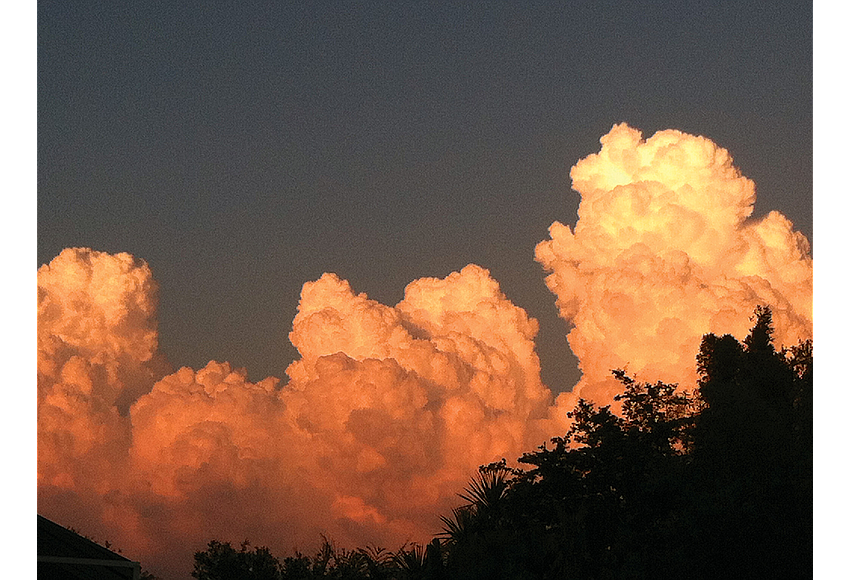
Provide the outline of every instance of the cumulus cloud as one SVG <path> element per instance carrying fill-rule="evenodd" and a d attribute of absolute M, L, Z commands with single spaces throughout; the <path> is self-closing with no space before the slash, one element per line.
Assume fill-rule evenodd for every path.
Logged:
<path fill-rule="evenodd" d="M 274 378 L 251 384 L 245 371 L 215 360 L 199 371 L 185 367 L 154 382 L 153 375 L 126 414 L 117 408 L 122 387 L 120 365 L 139 368 L 155 358 L 156 332 L 152 317 L 155 293 L 148 268 L 126 255 L 111 256 L 87 250 L 68 250 L 39 271 L 40 313 L 49 313 L 40 327 L 40 363 L 46 370 L 40 381 L 39 507 L 79 522 L 74 512 L 85 509 L 91 530 L 138 551 L 137 557 L 184 567 L 191 563 L 191 552 L 212 537 L 235 539 L 246 537 L 286 550 L 315 543 L 322 532 L 344 544 L 396 546 L 411 540 L 423 541 L 438 531 L 438 515 L 451 509 L 457 493 L 479 465 L 505 457 L 512 460 L 554 432 L 548 413 L 553 397 L 540 381 L 534 342 L 538 324 L 507 299 L 486 270 L 472 265 L 443 279 L 421 279 L 410 284 L 401 303 L 393 307 L 374 302 L 331 273 L 305 285 L 290 337 L 301 357 L 288 367 L 286 385 Z M 97 369 L 118 367 L 114 377 Z"/>
<path fill-rule="evenodd" d="M 640 131 L 620 123 L 601 139 L 602 150 L 579 161 L 572 169 L 573 188 L 582 196 L 574 230 L 556 221 L 550 228 L 550 238 L 536 246 L 536 258 L 549 273 L 545 282 L 556 296 L 560 315 L 573 326 L 567 340 L 579 359 L 583 377 L 572 393 L 561 395 L 560 405 L 570 408 L 578 396 L 606 404 L 619 387 L 609 374 L 612 368 L 625 368 L 647 380 L 665 380 L 691 387 L 695 383 L 694 357 L 703 334 L 710 332 L 744 335 L 751 324 L 749 318 L 758 303 L 773 307 L 777 341 L 789 345 L 812 335 L 812 263 L 808 242 L 780 213 L 772 212 L 762 219 L 751 220 L 756 186 L 733 165 L 731 155 L 708 139 L 673 130 L 661 131 L 645 141 Z"/>
<path fill-rule="evenodd" d="M 601 151 L 580 161 L 572 170 L 573 185 L 582 197 L 576 229 L 555 222 L 536 252 L 562 316 L 573 325 L 568 338 L 584 373 L 579 385 L 556 400 L 540 379 L 540 364 L 535 349 L 537 322 L 505 296 L 487 270 L 472 264 L 442 279 L 426 278 L 411 282 L 397 306 L 384 305 L 354 291 L 348 282 L 330 273 L 304 285 L 289 338 L 299 353 L 282 380 L 272 377 L 252 384 L 245 371 L 214 360 L 201 369 L 170 369 L 157 347 L 156 286 L 147 264 L 127 254 L 112 255 L 85 249 L 67 249 L 38 271 L 38 500 L 40 513 L 120 546 L 154 570 L 189 573 L 192 553 L 212 538 L 238 542 L 248 537 L 282 555 L 295 547 L 311 550 L 322 532 L 346 546 L 373 544 L 394 548 L 406 541 L 425 541 L 439 530 L 439 515 L 448 513 L 460 491 L 479 465 L 505 458 L 510 461 L 566 430 L 566 414 L 579 395 L 607 405 L 619 386 L 610 379 L 611 369 L 624 367 L 641 378 L 693 383 L 694 356 L 705 332 L 745 333 L 755 304 L 772 305 L 779 340 L 787 344 L 811 335 L 812 264 L 806 240 L 777 212 L 752 221 L 755 186 L 736 170 L 728 153 L 706 139 L 666 130 L 645 141 L 632 127 L 619 125 L 603 138 Z"/>
<path fill-rule="evenodd" d="M 167 363 L 157 355 L 156 304 L 156 285 L 146 264 L 127 254 L 111 255 L 84 249 L 66 249 L 49 264 L 38 270 L 38 329 L 37 334 L 38 390 L 39 481 L 70 488 L 91 477 L 85 469 L 93 464 L 105 464 L 120 456 L 130 435 L 126 410 L 130 402 L 150 388 L 155 378 L 167 370 Z M 101 468 L 95 468 L 93 474 L 98 475 Z"/>

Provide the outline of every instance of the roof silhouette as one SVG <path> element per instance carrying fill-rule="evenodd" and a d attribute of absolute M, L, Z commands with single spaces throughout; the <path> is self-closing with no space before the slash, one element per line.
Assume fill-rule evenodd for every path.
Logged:
<path fill-rule="evenodd" d="M 39 580 L 75 580 L 79 579 L 98 580 L 138 580 L 140 576 L 140 564 L 122 556 L 38 514 L 37 533 L 37 576 Z"/>

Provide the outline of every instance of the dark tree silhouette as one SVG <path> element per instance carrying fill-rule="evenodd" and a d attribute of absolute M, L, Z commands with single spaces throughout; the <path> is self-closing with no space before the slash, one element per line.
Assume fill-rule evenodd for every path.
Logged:
<path fill-rule="evenodd" d="M 812 421 L 813 357 L 811 340 L 778 351 L 773 343 L 772 312 L 762 306 L 754 312 L 752 329 L 742 343 L 730 335 L 705 335 L 696 361 L 700 381 L 692 394 L 674 384 L 639 382 L 621 370 L 612 371 L 624 388 L 616 398 L 620 411 L 581 400 L 569 415 L 573 420 L 569 432 L 519 459 L 526 469 L 510 469 L 504 460 L 481 468 L 460 496 L 464 503 L 442 518 L 443 533 L 426 546 L 411 544 L 393 553 L 380 549 L 337 550 L 326 538 L 314 558 L 297 553 L 279 563 L 264 549 L 235 551 L 230 545 L 211 542 L 207 551 L 196 554 L 195 578 L 295 578 L 302 580 L 319 578 L 446 579 L 503 579 L 806 578 L 812 576 Z"/>
<path fill-rule="evenodd" d="M 249 543 L 246 541 L 241 544 L 239 551 L 235 550 L 228 541 L 224 543 L 214 540 L 209 542 L 206 550 L 195 553 L 195 562 L 192 576 L 199 580 L 278 580 L 280 576 L 280 562 L 264 547 L 259 547 L 252 551 L 248 550 Z"/>
<path fill-rule="evenodd" d="M 812 389 L 812 342 L 777 351 L 773 344 L 772 312 L 767 308 L 756 309 L 750 333 L 742 343 L 731 336 L 705 335 L 697 360 L 700 381 L 693 395 L 672 384 L 638 382 L 619 369 L 613 373 L 623 386 L 620 415 L 581 399 L 570 415 L 574 422 L 566 435 L 519 459 L 529 470 L 501 470 L 497 516 L 482 517 L 485 467 L 462 496 L 468 502 L 443 519 L 448 568 L 456 577 L 603 578 L 652 578 L 667 577 L 804 578 L 811 575 Z"/>
<path fill-rule="evenodd" d="M 686 517 L 690 524 L 690 541 L 699 547 L 694 558 L 706 575 L 734 575 L 739 577 L 806 578 L 812 575 L 812 346 L 810 340 L 777 352 L 773 344 L 772 313 L 767 307 L 755 311 L 753 328 L 742 344 L 729 335 L 704 337 L 698 360 L 700 394 L 707 405 L 696 421 L 689 508 Z"/>

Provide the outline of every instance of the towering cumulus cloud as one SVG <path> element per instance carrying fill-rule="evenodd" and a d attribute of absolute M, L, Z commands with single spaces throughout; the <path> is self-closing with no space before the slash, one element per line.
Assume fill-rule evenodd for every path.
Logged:
<path fill-rule="evenodd" d="M 129 440 L 129 423 L 119 411 L 126 410 L 130 402 L 150 388 L 156 372 L 157 335 L 155 317 L 156 287 L 148 267 L 127 254 L 111 255 L 79 249 L 66 249 L 48 265 L 38 270 L 38 401 L 39 483 L 66 488 L 76 488 L 85 481 L 97 485 L 88 475 L 101 475 L 101 469 L 121 457 Z"/>
<path fill-rule="evenodd" d="M 707 139 L 672 130 L 663 131 L 644 141 L 639 131 L 621 123 L 601 138 L 602 150 L 578 162 L 571 171 L 574 189 L 582 196 L 575 231 L 556 221 L 550 228 L 550 240 L 539 243 L 535 257 L 550 273 L 545 281 L 556 297 L 561 316 L 573 325 L 568 340 L 579 361 L 584 376 L 572 393 L 561 396 L 560 404 L 570 408 L 578 396 L 606 404 L 619 387 L 609 374 L 612 368 L 624 368 L 646 380 L 663 380 L 691 386 L 695 382 L 694 357 L 703 334 L 710 332 L 744 335 L 750 324 L 749 317 L 758 303 L 773 307 L 777 342 L 789 345 L 812 335 L 812 264 L 808 242 L 780 213 L 772 212 L 761 220 L 751 220 L 756 186 L 733 166 L 730 154 Z"/>
<path fill-rule="evenodd" d="M 409 284 L 403 301 L 393 308 L 374 302 L 331 273 L 305 285 L 290 337 L 302 357 L 290 365 L 285 386 L 273 377 L 255 384 L 227 363 L 211 362 L 198 372 L 185 367 L 156 381 L 147 366 L 155 358 L 156 334 L 152 318 L 154 288 L 147 268 L 126 255 L 113 256 L 80 249 L 68 250 L 39 271 L 40 315 L 39 340 L 39 509 L 119 545 L 132 546 L 136 557 L 178 568 L 191 565 L 191 552 L 213 537 L 237 541 L 245 537 L 288 551 L 294 546 L 311 547 L 323 533 L 348 546 L 369 543 L 395 547 L 408 540 L 424 541 L 438 531 L 438 514 L 449 512 L 458 492 L 478 466 L 505 457 L 512 460 L 551 435 L 551 394 L 540 381 L 539 362 L 534 350 L 537 323 L 506 299 L 487 271 L 472 265 L 443 279 L 422 279 Z M 129 386 L 123 376 L 148 378 L 128 412 L 118 402 Z"/>
<path fill-rule="evenodd" d="M 542 382 L 534 342 L 538 323 L 507 299 L 485 269 L 471 265 L 442 279 L 419 279 L 407 286 L 403 300 L 393 308 L 369 299 L 332 273 L 305 284 L 289 338 L 300 352 L 283 381 L 273 377 L 252 384 L 245 371 L 215 360 L 199 370 L 183 368 L 173 372 L 157 349 L 156 286 L 147 265 L 127 254 L 111 255 L 85 249 L 68 249 L 38 271 L 38 501 L 40 513 L 112 543 L 161 574 L 188 576 L 193 554 L 212 538 L 236 542 L 248 538 L 282 555 L 296 547 L 310 551 L 323 533 L 347 547 L 375 544 L 396 549 L 403 541 L 428 541 L 477 466 L 504 458 L 511 461 L 566 429 L 566 413 L 579 395 L 607 404 L 618 387 L 609 379 L 611 368 L 625 368 L 645 379 L 693 383 L 694 358 L 703 332 L 745 333 L 755 304 L 773 305 L 778 339 L 787 344 L 811 335 L 812 265 L 806 240 L 779 213 L 751 222 L 754 186 L 733 167 L 728 153 L 706 139 L 666 130 L 644 142 L 636 130 L 620 124 L 602 139 L 602 151 L 579 162 L 572 170 L 573 186 L 583 196 L 575 231 L 556 222 L 536 251 L 563 317 L 573 325 L 568 338 L 585 374 L 572 393 L 560 394 L 557 404 Z"/>

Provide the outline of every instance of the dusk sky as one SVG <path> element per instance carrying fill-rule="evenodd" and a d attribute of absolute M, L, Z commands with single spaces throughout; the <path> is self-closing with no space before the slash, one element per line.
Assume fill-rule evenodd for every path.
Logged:
<path fill-rule="evenodd" d="M 329 534 L 345 546 L 427 540 L 476 466 L 505 457 L 510 461 L 567 428 L 566 415 L 579 396 L 609 404 L 617 386 L 609 371 L 622 367 L 644 379 L 694 384 L 694 359 L 702 333 L 727 332 L 743 337 L 757 303 L 774 308 L 777 339 L 789 344 L 812 336 L 813 160 L 813 14 L 806 2 L 180 2 L 90 2 L 39 0 L 38 5 L 38 513 L 120 546 L 145 567 L 168 578 L 187 577 L 192 553 L 212 538 L 267 544 L 280 554 Z"/>
<path fill-rule="evenodd" d="M 641 130 L 646 139 L 664 128 L 705 136 L 729 151 L 743 174 L 757 183 L 756 217 L 777 209 L 812 241 L 812 11 L 808 3 L 670 2 L 502 2 L 456 5 L 422 2 L 334 2 L 224 3 L 82 2 L 45 0 L 38 4 L 38 265 L 46 264 L 67 246 L 129 253 L 148 262 L 160 286 L 159 325 L 161 347 L 173 365 L 200 367 L 213 358 L 246 367 L 252 380 L 280 374 L 297 355 L 287 339 L 302 284 L 332 271 L 383 304 L 396 304 L 410 281 L 424 276 L 443 277 L 471 262 L 488 269 L 509 298 L 541 323 L 538 344 L 545 383 L 557 391 L 569 389 L 580 376 L 564 339 L 565 330 L 532 252 L 554 220 L 574 226 L 579 197 L 570 187 L 569 170 L 576 161 L 599 150 L 599 138 L 620 121 Z"/>

